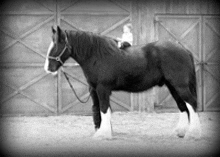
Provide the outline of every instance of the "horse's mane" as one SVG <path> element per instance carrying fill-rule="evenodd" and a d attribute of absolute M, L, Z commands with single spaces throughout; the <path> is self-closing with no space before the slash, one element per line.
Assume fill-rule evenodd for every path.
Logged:
<path fill-rule="evenodd" d="M 90 32 L 78 31 L 70 31 L 70 34 L 71 44 L 74 54 L 75 55 L 80 58 L 83 59 L 88 58 L 92 56 L 101 57 L 101 58 L 106 56 L 109 55 L 115 55 L 120 53 L 120 49 L 117 46 L 117 44 L 114 39 L 109 37 L 96 34 Z"/>

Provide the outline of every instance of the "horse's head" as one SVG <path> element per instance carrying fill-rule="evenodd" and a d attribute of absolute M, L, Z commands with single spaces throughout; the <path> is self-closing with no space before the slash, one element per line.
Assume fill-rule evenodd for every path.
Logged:
<path fill-rule="evenodd" d="M 52 40 L 48 49 L 48 50 L 45 63 L 44 68 L 47 73 L 56 74 L 57 74 L 58 69 L 60 68 L 69 57 L 71 53 L 70 47 L 67 36 L 67 33 L 62 30 L 58 25 L 56 31 L 52 26 Z"/>

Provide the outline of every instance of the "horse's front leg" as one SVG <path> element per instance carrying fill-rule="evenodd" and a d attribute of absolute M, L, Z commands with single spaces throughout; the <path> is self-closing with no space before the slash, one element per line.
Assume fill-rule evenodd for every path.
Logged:
<path fill-rule="evenodd" d="M 90 93 L 92 98 L 93 104 L 92 108 L 93 116 L 93 121 L 95 126 L 95 130 L 98 130 L 100 127 L 101 121 L 101 117 L 99 103 L 99 99 L 96 91 L 91 87 L 90 88 Z"/>
<path fill-rule="evenodd" d="M 101 117 L 101 122 L 100 127 L 97 131 L 94 136 L 94 138 L 103 139 L 111 139 L 112 137 L 111 117 L 110 101 L 110 99 L 111 91 L 106 88 L 105 87 L 100 85 L 100 86 L 97 87 L 96 91 L 98 95 L 99 100 L 99 104 Z"/>

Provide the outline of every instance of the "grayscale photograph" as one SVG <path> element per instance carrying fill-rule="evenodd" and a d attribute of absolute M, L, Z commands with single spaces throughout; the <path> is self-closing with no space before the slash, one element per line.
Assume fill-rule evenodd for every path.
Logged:
<path fill-rule="evenodd" d="M 0 142 L 0 156 L 44 156 L 103 157 L 182 156 L 218 156 L 220 140 L 220 2 L 215 0 L 2 0 L 0 4 Z"/>

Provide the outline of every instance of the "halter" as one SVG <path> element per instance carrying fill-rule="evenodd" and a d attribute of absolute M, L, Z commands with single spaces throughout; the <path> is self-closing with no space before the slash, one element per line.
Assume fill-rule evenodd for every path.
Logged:
<path fill-rule="evenodd" d="M 65 46 L 62 51 L 57 57 L 49 56 L 48 55 L 48 59 L 56 60 L 56 61 L 61 63 L 62 66 L 64 63 L 61 59 L 62 56 L 65 52 L 67 48 L 70 48 L 69 43 L 67 37 L 67 33 L 65 30 Z"/>

